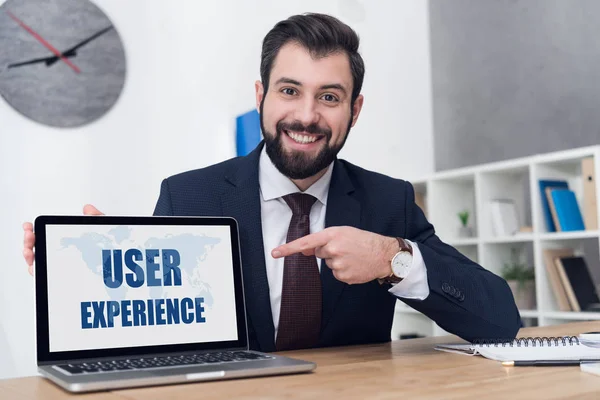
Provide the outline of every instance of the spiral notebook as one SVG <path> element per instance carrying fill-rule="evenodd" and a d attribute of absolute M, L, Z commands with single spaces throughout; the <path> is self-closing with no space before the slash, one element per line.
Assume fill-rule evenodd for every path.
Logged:
<path fill-rule="evenodd" d="M 575 336 L 568 336 L 564 337 L 529 337 L 516 339 L 511 342 L 489 340 L 479 343 L 457 344 L 442 344 L 435 347 L 436 350 L 468 355 L 480 355 L 489 359 L 500 361 L 547 361 L 580 360 L 600 360 L 600 348 L 590 347 L 580 343 L 579 339 Z"/>

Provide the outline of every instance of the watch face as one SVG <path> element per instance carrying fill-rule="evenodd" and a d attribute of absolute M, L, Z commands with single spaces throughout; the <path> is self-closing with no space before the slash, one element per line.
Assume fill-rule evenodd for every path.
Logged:
<path fill-rule="evenodd" d="M 412 255 L 407 251 L 398 252 L 394 257 L 392 261 L 392 269 L 395 275 L 402 278 L 406 277 L 410 268 L 412 264 Z"/>
<path fill-rule="evenodd" d="M 124 86 L 126 71 L 126 60 L 122 43 L 114 25 L 100 9 L 88 0 L 8 0 L 0 6 L 0 95 L 17 111 L 29 118 L 43 124 L 58 127 L 77 127 L 91 122 L 101 117 L 116 103 Z"/>

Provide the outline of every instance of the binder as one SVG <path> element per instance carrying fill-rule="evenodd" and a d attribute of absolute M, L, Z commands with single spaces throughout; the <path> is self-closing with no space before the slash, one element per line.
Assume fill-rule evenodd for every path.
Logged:
<path fill-rule="evenodd" d="M 561 188 L 568 189 L 569 187 L 567 181 L 563 180 L 549 180 L 543 179 L 538 182 L 539 184 L 540 194 L 542 205 L 542 209 L 546 225 L 547 232 L 556 232 L 556 228 L 552 217 L 547 195 L 546 194 L 546 189 L 549 188 L 554 188 L 552 189 Z"/>
<path fill-rule="evenodd" d="M 543 256 L 548 278 L 552 287 L 557 304 L 560 311 L 572 311 L 567 293 L 556 265 L 556 259 L 563 257 L 570 257 L 574 255 L 573 249 L 563 248 L 565 249 L 543 249 Z"/>
<path fill-rule="evenodd" d="M 260 143 L 261 139 L 260 116 L 256 110 L 253 110 L 241 115 L 236 118 L 236 148 L 238 156 L 244 156 L 248 154 Z"/>
<path fill-rule="evenodd" d="M 564 257 L 556 259 L 556 265 L 564 285 L 571 304 L 575 312 L 588 310 L 592 307 L 597 307 L 600 302 L 595 286 L 587 265 L 583 257 Z"/>
<path fill-rule="evenodd" d="M 590 157 L 582 160 L 583 197 L 582 205 L 584 218 L 585 228 L 587 230 L 598 230 L 598 208 L 596 186 L 596 180 L 594 164 L 594 157 Z"/>

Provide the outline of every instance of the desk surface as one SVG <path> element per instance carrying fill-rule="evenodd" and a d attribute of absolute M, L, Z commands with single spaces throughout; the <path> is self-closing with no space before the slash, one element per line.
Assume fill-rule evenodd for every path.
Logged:
<path fill-rule="evenodd" d="M 318 366 L 315 372 L 306 374 L 163 386 L 79 395 L 71 395 L 43 378 L 39 377 L 0 380 L 0 398 L 31 399 L 58 399 L 74 397 L 92 400 L 149 400 L 206 398 L 245 399 L 285 398 L 290 400 L 299 399 L 333 398 L 356 399 L 372 398 L 445 399 L 479 398 L 492 399 L 523 398 L 565 399 L 597 399 L 600 392 L 600 377 L 580 372 L 579 367 L 503 367 L 500 363 L 480 357 L 472 357 L 435 351 L 432 347 L 437 343 L 458 342 L 457 337 L 445 337 L 404 340 L 385 344 L 321 349 L 280 353 L 287 355 L 316 362 Z M 518 336 L 549 336 L 576 335 L 582 332 L 600 330 L 600 322 L 580 322 L 548 327 L 523 329 Z"/>

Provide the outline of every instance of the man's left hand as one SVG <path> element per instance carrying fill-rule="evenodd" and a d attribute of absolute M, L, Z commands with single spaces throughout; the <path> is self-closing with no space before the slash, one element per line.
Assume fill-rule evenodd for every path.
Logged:
<path fill-rule="evenodd" d="M 307 256 L 312 255 L 325 260 L 326 264 L 332 271 L 335 278 L 349 284 L 358 284 L 389 276 L 391 272 L 391 260 L 398 250 L 398 243 L 396 239 L 351 227 L 331 227 L 319 232 L 308 235 L 273 249 L 271 254 L 276 259 L 300 252 Z"/>

